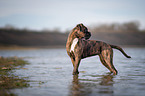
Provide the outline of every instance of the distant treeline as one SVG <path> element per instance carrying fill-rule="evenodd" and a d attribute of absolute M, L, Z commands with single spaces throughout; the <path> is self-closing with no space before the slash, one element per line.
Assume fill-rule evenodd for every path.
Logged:
<path fill-rule="evenodd" d="M 62 33 L 58 30 L 48 31 L 49 30 L 38 31 L 23 29 L 19 29 L 12 27 L 8 26 L 10 27 L 0 28 L 0 46 L 14 46 L 12 45 L 21 46 L 30 46 L 34 47 L 47 46 L 65 46 L 68 34 L 70 33 L 66 32 Z M 91 39 L 93 39 L 103 41 L 111 44 L 120 45 L 145 45 L 145 33 L 144 31 L 139 29 L 139 23 L 135 22 L 129 22 L 127 23 L 121 24 L 115 23 L 117 24 L 109 24 L 111 25 L 106 24 L 102 24 L 98 26 L 96 26 L 88 27 L 92 34 Z"/>
<path fill-rule="evenodd" d="M 115 32 L 117 33 L 112 32 L 108 33 L 109 32 L 98 32 L 96 33 L 92 33 L 92 35 L 91 39 L 97 40 L 99 41 L 103 41 L 109 43 L 109 44 L 122 45 L 137 46 L 135 45 L 139 46 L 137 45 L 143 45 L 144 47 L 145 43 L 145 32 L 117 32 L 119 33 Z"/>
<path fill-rule="evenodd" d="M 116 32 L 114 33 L 119 32 L 145 32 L 145 30 L 140 30 L 139 26 L 140 28 L 140 23 L 137 21 L 129 21 L 131 22 L 122 23 L 118 23 L 104 24 L 106 23 L 102 24 L 95 24 L 91 26 L 90 25 L 91 32 L 95 33 L 98 32 Z"/>
<path fill-rule="evenodd" d="M 18 46 L 31 46 L 35 47 L 44 46 L 63 46 L 65 45 L 66 37 L 67 39 L 67 34 L 63 33 L 55 32 L 42 32 L 34 31 L 26 30 L 10 29 L 0 29 L 0 45 L 3 46 L 15 45 Z"/>

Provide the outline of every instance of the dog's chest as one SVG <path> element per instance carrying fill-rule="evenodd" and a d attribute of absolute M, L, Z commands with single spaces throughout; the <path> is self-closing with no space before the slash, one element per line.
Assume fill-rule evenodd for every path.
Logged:
<path fill-rule="evenodd" d="M 70 52 L 73 51 L 74 53 L 74 49 L 78 42 L 78 38 L 75 38 L 72 43 L 71 47 Z"/>

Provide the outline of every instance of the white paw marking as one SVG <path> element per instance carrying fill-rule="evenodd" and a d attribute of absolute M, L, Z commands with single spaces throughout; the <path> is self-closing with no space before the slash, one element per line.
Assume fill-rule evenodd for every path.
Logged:
<path fill-rule="evenodd" d="M 76 45 L 78 42 L 78 38 L 75 38 L 72 43 L 71 47 L 70 52 L 73 51 L 74 53 L 74 49 Z"/>

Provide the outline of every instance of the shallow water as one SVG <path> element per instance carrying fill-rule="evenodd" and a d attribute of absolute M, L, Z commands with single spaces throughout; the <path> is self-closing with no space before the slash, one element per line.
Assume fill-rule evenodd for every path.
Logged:
<path fill-rule="evenodd" d="M 109 75 L 109 72 L 101 63 L 98 56 L 90 57 L 82 60 L 79 68 L 80 74 L 77 76 L 73 76 L 72 73 L 73 68 L 71 62 L 70 58 L 67 55 L 65 49 L 48 49 L 28 50 L 0 50 L 0 55 L 6 57 L 15 56 L 22 57 L 30 63 L 29 65 L 25 65 L 23 69 L 15 69 L 14 74 L 19 76 L 22 77 L 29 77 L 25 79 L 27 79 L 31 81 L 29 82 L 31 87 L 19 89 L 13 89 L 10 91 L 19 96 L 53 96 L 144 96 L 145 92 L 145 48 L 123 48 L 127 54 L 131 56 L 133 58 L 129 59 L 124 57 L 119 51 L 115 50 L 114 51 L 114 57 L 113 59 L 114 65 L 118 71 L 118 75 L 114 76 Z"/>

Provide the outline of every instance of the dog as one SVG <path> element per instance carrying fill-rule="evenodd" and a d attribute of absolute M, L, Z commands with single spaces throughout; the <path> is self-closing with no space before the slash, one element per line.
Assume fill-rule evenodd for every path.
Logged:
<path fill-rule="evenodd" d="M 110 70 L 110 72 L 114 74 L 114 75 L 118 75 L 116 74 L 118 73 L 113 64 L 113 49 L 111 48 L 119 49 L 117 50 L 121 51 L 124 56 L 128 58 L 132 58 L 126 54 L 121 47 L 114 45 L 108 44 L 104 42 L 100 41 L 92 40 L 87 40 L 91 37 L 91 33 L 88 31 L 87 26 L 86 28 L 83 24 L 79 24 L 74 28 L 73 29 L 68 36 L 67 42 L 66 45 L 66 49 L 67 53 L 71 59 L 74 69 L 73 70 L 73 75 L 79 74 L 79 71 L 78 70 L 81 59 L 82 59 L 92 56 L 99 55 L 101 61 L 104 66 Z"/>

